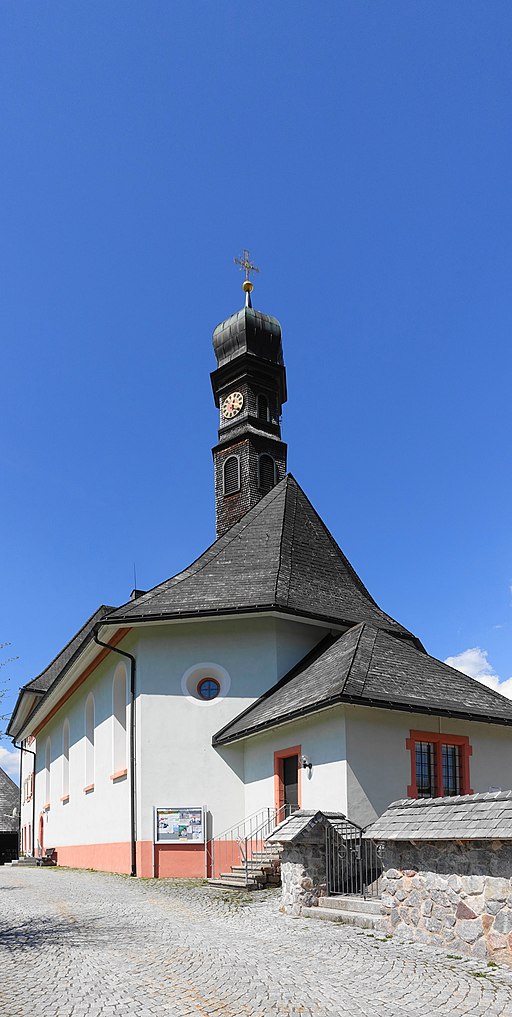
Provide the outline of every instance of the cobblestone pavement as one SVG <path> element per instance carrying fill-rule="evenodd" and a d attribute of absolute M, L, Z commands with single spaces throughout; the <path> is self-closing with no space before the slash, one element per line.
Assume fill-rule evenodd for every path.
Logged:
<path fill-rule="evenodd" d="M 512 971 L 444 954 L 430 947 L 406 946 L 360 930 L 303 919 L 286 918 L 279 913 L 276 891 L 232 896 L 227 892 L 186 881 L 143 881 L 100 873 L 55 869 L 24 869 L 0 867 L 0 1017 L 75 1017 L 171 1015 L 177 1017 L 283 1017 L 300 1014 L 309 1017 L 453 1017 L 459 1015 L 512 1017 Z"/>

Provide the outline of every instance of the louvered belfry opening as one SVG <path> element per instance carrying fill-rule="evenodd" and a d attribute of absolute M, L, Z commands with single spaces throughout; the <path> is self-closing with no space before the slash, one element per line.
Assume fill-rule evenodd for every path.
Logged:
<path fill-rule="evenodd" d="M 262 453 L 259 458 L 259 485 L 260 489 L 267 491 L 271 489 L 275 484 L 275 463 L 271 456 Z"/>
<path fill-rule="evenodd" d="M 257 414 L 258 418 L 265 421 L 269 421 L 269 403 L 266 395 L 260 393 L 257 397 Z"/>
<path fill-rule="evenodd" d="M 224 494 L 229 495 L 237 492 L 240 488 L 240 465 L 239 458 L 233 455 L 228 457 L 224 464 Z"/>

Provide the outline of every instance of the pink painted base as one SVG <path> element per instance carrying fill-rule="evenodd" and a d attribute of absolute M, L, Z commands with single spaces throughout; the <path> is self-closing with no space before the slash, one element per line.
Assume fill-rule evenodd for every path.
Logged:
<path fill-rule="evenodd" d="M 180 845 L 156 844 L 155 849 L 155 876 L 166 877 L 205 878 L 205 850 L 203 844 L 184 844 Z"/>
<path fill-rule="evenodd" d="M 78 868 L 89 868 L 114 873 L 129 874 L 131 870 L 130 847 L 130 842 L 119 842 L 107 844 L 77 845 L 55 848 L 57 863 L 60 866 Z"/>
<path fill-rule="evenodd" d="M 153 845 L 151 841 L 139 841 L 136 846 L 137 875 L 143 878 L 159 877 L 178 878 L 205 878 L 205 859 L 204 844 L 171 845 L 154 845 L 154 873 L 153 869 Z M 89 869 L 128 875 L 131 871 L 131 853 L 129 841 L 117 843 L 67 846 L 55 848 L 57 865 L 67 867 Z"/>

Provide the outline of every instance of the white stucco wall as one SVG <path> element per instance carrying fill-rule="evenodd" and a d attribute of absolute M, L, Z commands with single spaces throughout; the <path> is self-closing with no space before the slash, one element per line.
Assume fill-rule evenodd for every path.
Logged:
<path fill-rule="evenodd" d="M 90 676 L 41 731 L 37 738 L 36 807 L 36 824 L 38 828 L 41 809 L 46 802 L 45 785 L 45 748 L 48 736 L 51 740 L 50 807 L 44 818 L 44 835 L 45 847 L 52 847 L 120 842 L 129 840 L 129 777 L 114 783 L 110 778 L 113 771 L 112 740 L 112 686 L 114 674 L 120 658 L 111 654 Z M 95 712 L 94 776 L 94 791 L 85 794 L 86 775 L 85 764 L 85 703 L 90 693 L 94 696 Z M 70 727 L 69 778 L 69 802 L 61 802 L 63 765 L 62 746 L 63 724 L 67 718 Z M 130 651 L 134 648 L 135 639 L 124 641 Z M 127 706 L 127 739 L 128 735 L 128 710 Z M 128 766 L 128 744 L 126 757 Z"/>
<path fill-rule="evenodd" d="M 205 621 L 144 629 L 138 651 L 138 679 L 141 692 L 141 741 L 140 754 L 142 789 L 139 839 L 152 839 L 153 806 L 204 805 L 210 814 L 210 833 L 218 834 L 245 817 L 244 772 L 243 746 L 215 750 L 211 743 L 214 734 L 247 707 L 308 652 L 326 632 L 310 625 L 254 616 L 235 620 Z M 209 702 L 198 702 L 183 694 L 182 679 L 184 674 L 202 661 L 217 664 L 229 674 L 230 686 L 226 696 Z"/>
<path fill-rule="evenodd" d="M 500 786 L 504 789 L 512 788 L 512 728 L 395 711 L 347 706 L 346 711 L 348 802 L 347 815 L 356 823 L 365 826 L 381 815 L 392 801 L 407 797 L 407 789 L 411 780 L 411 756 L 405 744 L 411 730 L 469 736 L 472 752 L 469 762 L 471 789 L 475 792 L 488 792 L 490 787 Z"/>
<path fill-rule="evenodd" d="M 317 809 L 346 812 L 347 804 L 345 720 L 343 707 L 338 707 L 280 727 L 256 737 L 248 738 L 245 742 L 245 812 L 247 816 L 262 809 L 274 806 L 274 752 L 298 745 L 313 765 L 311 770 L 301 769 L 301 804 L 303 809 Z M 233 750 L 226 746 L 226 754 Z"/>
<path fill-rule="evenodd" d="M 32 798 L 24 802 L 25 794 L 25 781 L 32 776 L 34 760 L 31 752 L 22 752 L 21 788 L 21 808 L 20 827 L 21 831 L 29 826 L 32 827 L 33 815 L 33 805 Z M 31 751 L 36 751 L 36 742 L 35 739 L 28 747 Z M 21 850 L 23 850 L 23 840 L 21 840 Z"/>
<path fill-rule="evenodd" d="M 324 630 L 311 625 L 255 616 L 245 619 L 149 626 L 133 631 L 121 645 L 137 659 L 136 727 L 137 731 L 137 840 L 151 841 L 153 834 L 153 810 L 155 806 L 204 805 L 211 815 L 211 826 L 217 833 L 245 817 L 243 747 L 218 751 L 211 746 L 212 736 L 274 683 L 324 636 Z M 38 757 L 36 777 L 36 830 L 45 800 L 45 747 L 48 736 L 51 740 L 51 783 L 50 808 L 44 817 L 46 847 L 116 843 L 128 841 L 130 834 L 129 777 L 114 783 L 110 778 L 113 768 L 112 682 L 121 658 L 112 653 L 89 677 L 38 734 Z M 229 675 L 230 684 L 226 696 L 206 703 L 195 700 L 183 691 L 182 680 L 186 671 L 203 662 L 215 663 Z M 85 703 L 92 692 L 95 703 L 95 790 L 86 795 Z M 66 718 L 70 724 L 69 802 L 62 803 L 62 729 Z M 128 768 L 129 709 L 127 697 L 127 764 Z"/>

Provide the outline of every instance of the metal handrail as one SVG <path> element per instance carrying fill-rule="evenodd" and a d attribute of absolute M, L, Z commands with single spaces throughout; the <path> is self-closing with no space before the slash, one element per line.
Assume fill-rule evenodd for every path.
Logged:
<path fill-rule="evenodd" d="M 269 810 L 258 810 L 253 813 L 248 817 L 236 824 L 230 827 L 223 831 L 214 838 L 216 840 L 226 837 L 229 834 L 231 834 L 241 826 L 249 822 L 255 817 L 261 815 L 264 811 L 265 813 Z"/>
<path fill-rule="evenodd" d="M 264 851 L 266 841 L 276 827 L 291 811 L 291 806 L 285 805 L 278 807 L 269 807 L 254 813 L 226 830 L 221 834 L 211 840 L 209 847 L 210 870 L 213 877 L 220 875 L 221 870 L 238 870 L 238 874 L 244 877 L 245 886 L 249 885 L 251 863 L 256 853 Z"/>

